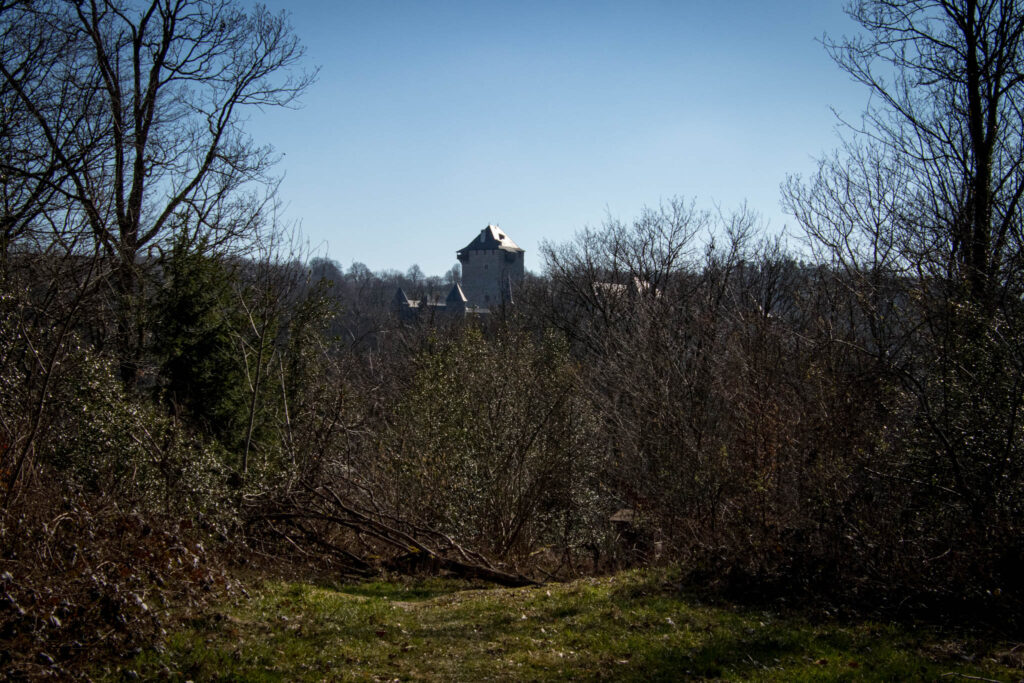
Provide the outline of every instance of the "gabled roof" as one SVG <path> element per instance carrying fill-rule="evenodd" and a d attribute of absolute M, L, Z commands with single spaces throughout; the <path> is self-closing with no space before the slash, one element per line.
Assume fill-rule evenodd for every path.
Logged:
<path fill-rule="evenodd" d="M 615 512 L 608 520 L 612 522 L 632 524 L 634 521 L 636 516 L 634 510 L 630 508 L 622 508 Z"/>
<path fill-rule="evenodd" d="M 514 252 L 523 252 L 523 250 L 496 225 L 488 225 L 478 236 L 465 247 L 456 253 L 459 257 L 471 250 L 500 250 Z"/>

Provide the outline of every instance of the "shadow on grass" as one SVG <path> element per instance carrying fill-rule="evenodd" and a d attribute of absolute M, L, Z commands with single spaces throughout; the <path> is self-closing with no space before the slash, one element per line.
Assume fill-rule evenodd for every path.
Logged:
<path fill-rule="evenodd" d="M 644 651 L 635 653 L 628 667 L 616 678 L 623 680 L 668 681 L 691 679 L 716 678 L 725 676 L 745 679 L 771 666 L 774 662 L 794 657 L 802 652 L 802 645 L 794 640 L 782 639 L 773 636 L 741 637 L 734 634 L 719 634 L 710 637 L 700 646 L 688 648 L 665 644 L 651 643 Z"/>
<path fill-rule="evenodd" d="M 837 656 L 812 659 L 801 641 L 772 637 L 746 638 L 733 635 L 716 635 L 699 647 L 690 649 L 652 644 L 649 649 L 635 655 L 627 668 L 615 676 L 616 680 L 670 681 L 718 678 L 749 680 L 763 677 L 775 680 L 780 676 L 792 681 L 811 681 L 816 680 L 853 681 L 937 680 L 942 670 L 913 656 L 900 656 L 874 661 L 865 666 L 856 660 Z"/>

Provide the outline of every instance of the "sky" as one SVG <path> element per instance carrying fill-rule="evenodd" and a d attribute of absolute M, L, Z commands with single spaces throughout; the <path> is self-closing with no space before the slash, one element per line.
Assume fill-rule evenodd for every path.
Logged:
<path fill-rule="evenodd" d="M 298 225 L 313 251 L 347 266 L 358 261 L 377 271 L 419 265 L 426 274 L 441 275 L 457 262 L 454 254 L 490 223 L 497 224 L 526 251 L 527 270 L 543 272 L 539 244 L 569 242 L 582 228 L 599 226 L 609 217 L 626 221 L 674 197 L 693 199 L 698 207 L 729 212 L 744 203 L 762 215 L 771 232 L 799 236 L 799 227 L 781 211 L 779 187 L 788 174 L 810 174 L 818 158 L 838 145 L 836 113 L 858 117 L 868 95 L 833 64 L 820 43 L 821 36 L 851 35 L 857 28 L 842 12 L 842 0 L 628 0 L 604 1 L 266 0 L 271 11 L 288 11 L 294 30 L 307 47 L 307 66 L 320 68 L 318 80 L 303 97 L 300 109 L 255 112 L 246 127 L 258 142 L 272 144 L 279 154 L 284 219 Z"/>

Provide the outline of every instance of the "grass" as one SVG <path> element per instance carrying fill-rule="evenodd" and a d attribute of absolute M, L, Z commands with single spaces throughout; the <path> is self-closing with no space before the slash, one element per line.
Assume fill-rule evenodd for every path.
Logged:
<path fill-rule="evenodd" d="M 493 680 L 645 680 L 716 679 L 761 681 L 874 680 L 1023 680 L 1024 647 L 984 641 L 932 628 L 910 628 L 868 621 L 848 621 L 700 603 L 674 586 L 668 573 L 647 571 L 526 589 L 486 589 L 461 581 L 434 579 L 331 586 L 267 581 L 245 598 L 224 604 L 204 616 L 183 621 L 161 646 L 95 673 L 98 679 L 115 680 L 128 678 L 257 681 L 384 680 L 470 681 Z"/>

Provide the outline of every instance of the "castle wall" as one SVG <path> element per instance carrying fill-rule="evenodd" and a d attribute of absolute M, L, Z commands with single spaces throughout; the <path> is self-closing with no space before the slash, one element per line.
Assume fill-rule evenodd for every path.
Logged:
<path fill-rule="evenodd" d="M 522 281 L 524 276 L 524 253 L 498 249 L 480 250 L 468 249 L 460 258 L 462 269 L 462 288 L 468 300 L 472 305 L 490 308 L 499 306 L 505 301 L 508 292 L 506 282 L 510 281 L 513 287 Z"/>

